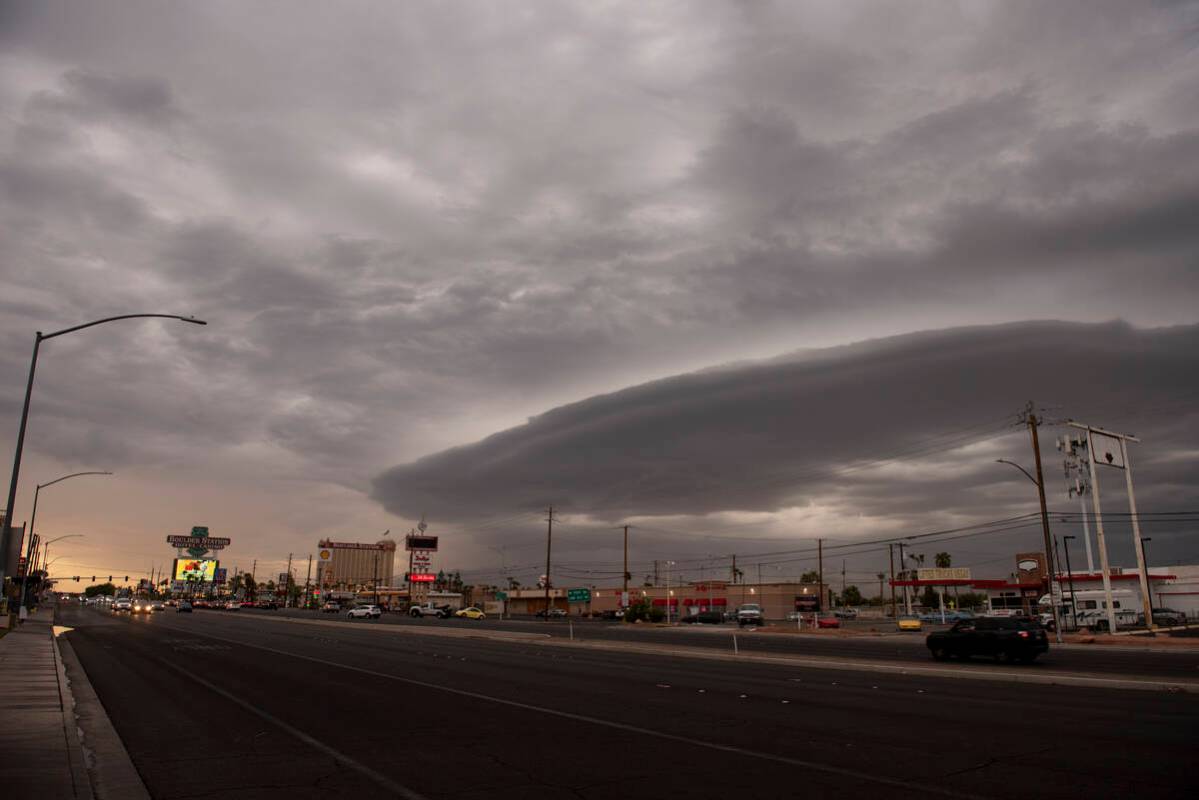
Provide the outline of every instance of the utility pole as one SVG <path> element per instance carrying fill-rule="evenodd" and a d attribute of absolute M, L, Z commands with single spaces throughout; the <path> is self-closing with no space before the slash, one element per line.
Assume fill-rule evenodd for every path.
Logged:
<path fill-rule="evenodd" d="M 892 617 L 894 619 L 897 615 L 897 610 L 895 589 L 894 580 L 895 582 L 894 559 L 894 546 L 890 543 L 888 546 L 890 569 L 889 567 L 890 577 L 891 603 Z"/>
<path fill-rule="evenodd" d="M 842 588 L 841 605 L 844 606 L 844 597 L 846 589 L 846 561 L 843 557 L 843 565 L 841 573 L 842 579 Z"/>
<path fill-rule="evenodd" d="M 1046 562 L 1048 570 L 1048 585 L 1050 597 L 1050 605 L 1054 622 L 1056 643 L 1062 644 L 1061 625 L 1058 604 L 1053 591 L 1054 581 L 1057 573 L 1052 545 L 1052 538 L 1050 532 L 1038 435 L 1038 422 L 1030 401 L 1028 412 L 1028 425 L 1030 429 L 1035 462 L 1036 478 L 1043 531 Z"/>
<path fill-rule="evenodd" d="M 653 581 L 654 587 L 659 586 L 659 560 L 655 559 L 653 563 L 654 564 L 653 571 Z"/>
<path fill-rule="evenodd" d="M 822 538 L 818 538 L 818 580 L 820 595 L 820 603 L 816 612 L 821 612 L 825 610 L 825 600 L 827 599 L 824 587 L 823 572 Z"/>
<path fill-rule="evenodd" d="M 305 591 L 304 608 L 307 609 L 311 599 L 311 577 L 312 557 L 309 553 L 305 586 Z"/>
<path fill-rule="evenodd" d="M 551 557 L 552 527 L 553 517 L 553 510 L 551 505 L 548 509 L 547 522 L 547 542 L 546 569 L 544 585 L 544 593 L 546 614 L 545 618 L 548 623 L 550 619 L 549 609 L 550 611 Z"/>
<path fill-rule="evenodd" d="M 737 583 L 737 576 L 736 557 L 736 553 L 732 554 L 731 575 L 731 579 L 733 583 Z"/>
<path fill-rule="evenodd" d="M 290 590 L 292 581 L 291 576 L 291 567 L 293 554 L 289 553 L 287 565 L 287 571 L 284 590 L 285 594 L 284 608 L 289 607 L 290 601 Z"/>
<path fill-rule="evenodd" d="M 627 604 L 628 586 L 629 573 L 628 562 L 628 533 L 629 527 L 627 524 L 623 526 L 624 536 L 624 571 L 622 575 L 622 605 Z"/>
<path fill-rule="evenodd" d="M 905 581 L 902 588 L 903 600 L 905 608 L 905 614 L 911 615 L 911 603 L 908 588 L 908 575 L 905 564 L 904 544 L 901 542 L 897 544 L 899 550 L 900 570 L 901 579 Z"/>

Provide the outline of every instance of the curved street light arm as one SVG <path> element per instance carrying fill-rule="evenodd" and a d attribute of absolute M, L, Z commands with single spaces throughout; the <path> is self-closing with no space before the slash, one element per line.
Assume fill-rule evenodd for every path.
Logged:
<path fill-rule="evenodd" d="M 1004 459 L 996 459 L 996 463 L 1002 463 L 1007 464 L 1016 468 L 1026 476 L 1034 485 L 1039 487 L 1040 485 L 1037 481 L 1027 470 L 1017 463 Z"/>
<path fill-rule="evenodd" d="M 158 318 L 175 319 L 185 322 L 201 325 L 207 325 L 206 321 L 196 319 L 192 317 L 186 317 L 178 315 L 162 314 L 127 314 L 101 319 L 46 334 L 38 332 L 37 336 L 41 340 L 52 338 L 79 330 L 113 321 L 136 318 Z"/>
<path fill-rule="evenodd" d="M 63 476 L 47 483 L 37 485 L 37 489 L 45 488 L 70 478 L 87 475 L 113 475 L 114 473 L 107 471 L 86 471 Z"/>

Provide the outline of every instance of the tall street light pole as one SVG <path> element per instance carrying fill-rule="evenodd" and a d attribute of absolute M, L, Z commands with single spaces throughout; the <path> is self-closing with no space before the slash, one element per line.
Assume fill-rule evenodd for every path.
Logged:
<path fill-rule="evenodd" d="M 1145 568 L 1146 575 L 1149 571 L 1149 562 L 1147 552 L 1146 543 L 1152 541 L 1152 537 L 1142 537 L 1140 540 L 1143 559 L 1142 560 Z M 1153 625 L 1152 614 L 1152 608 L 1146 613 L 1147 626 Z M 1160 598 L 1160 586 L 1158 602 L 1159 608 L 1161 603 Z M 1152 606 L 1152 596 L 1150 596 Z"/>
<path fill-rule="evenodd" d="M 0 583 L 11 570 L 8 560 L 13 521 L 15 517 L 15 502 L 32 391 L 40 346 L 43 341 L 105 323 L 132 318 L 160 318 L 175 319 L 192 324 L 207 325 L 207 321 L 199 320 L 194 318 L 168 314 L 130 314 L 105 318 L 64 329 L 47 334 L 37 331 L 28 374 L 27 384 L 14 454 L 14 459 L 6 505 L 7 510 L 3 527 L 0 531 Z"/>

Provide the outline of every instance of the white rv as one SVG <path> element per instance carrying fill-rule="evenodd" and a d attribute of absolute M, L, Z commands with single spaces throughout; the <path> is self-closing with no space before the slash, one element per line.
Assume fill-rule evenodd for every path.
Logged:
<path fill-rule="evenodd" d="M 1108 623 L 1107 605 L 1103 589 L 1075 591 L 1073 595 L 1078 608 L 1071 609 L 1071 594 L 1068 588 L 1063 591 L 1058 612 L 1061 619 L 1068 624 L 1076 621 L 1078 628 L 1106 629 Z M 1135 625 L 1139 614 L 1143 612 L 1140 592 L 1127 589 L 1111 589 L 1112 602 L 1118 627 Z M 1044 595 L 1038 600 L 1038 605 L 1048 611 L 1051 602 L 1049 595 Z"/>

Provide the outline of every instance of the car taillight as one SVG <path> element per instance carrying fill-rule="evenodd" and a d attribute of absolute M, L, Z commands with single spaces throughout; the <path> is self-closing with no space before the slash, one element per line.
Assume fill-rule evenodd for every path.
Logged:
<path fill-rule="evenodd" d="M 1020 637 L 1023 638 L 1029 638 L 1029 632 L 1027 631 L 1023 631 L 1023 630 L 1018 632 Z"/>

